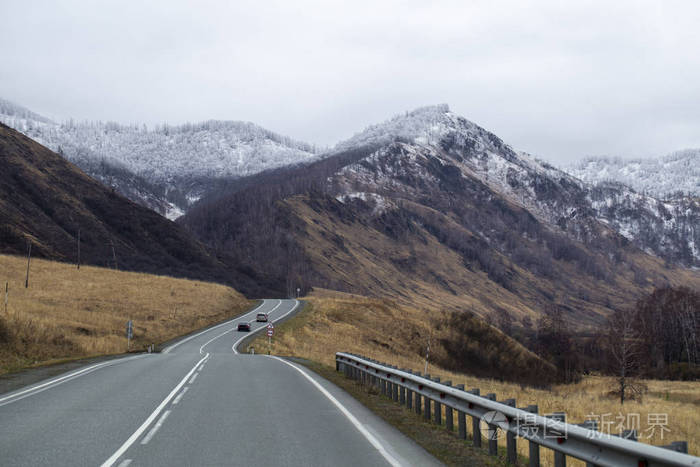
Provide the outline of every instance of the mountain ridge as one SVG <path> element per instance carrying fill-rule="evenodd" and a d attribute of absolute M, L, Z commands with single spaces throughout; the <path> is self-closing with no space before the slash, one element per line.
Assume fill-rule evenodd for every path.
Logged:
<path fill-rule="evenodd" d="M 22 134 L 0 123 L 0 159 L 3 169 L 0 173 L 0 254 L 26 255 L 31 243 L 31 256 L 71 263 L 78 262 L 78 243 L 80 247 L 80 263 L 90 265 L 231 284 L 235 283 L 250 293 L 266 293 L 266 277 L 251 275 L 210 252 L 204 245 L 196 240 L 182 227 L 166 219 L 155 212 L 128 199 L 92 178 L 61 156 Z"/>
<path fill-rule="evenodd" d="M 389 125 L 374 125 L 328 157 L 298 169 L 283 169 L 251 177 L 217 198 L 204 198 L 179 221 L 201 240 L 218 251 L 228 251 L 239 263 L 262 268 L 275 279 L 282 293 L 292 293 L 298 285 L 305 289 L 319 287 L 372 296 L 384 296 L 430 309 L 443 307 L 456 311 L 471 307 L 483 317 L 532 323 L 553 302 L 566 311 L 570 321 L 584 327 L 599 325 L 613 311 L 636 299 L 655 285 L 698 283 L 697 273 L 674 266 L 673 256 L 687 239 L 684 235 L 667 244 L 664 227 L 652 238 L 636 238 L 639 229 L 629 231 L 632 241 L 620 233 L 620 222 L 630 219 L 652 223 L 666 215 L 680 216 L 674 225 L 694 229 L 698 205 L 690 206 L 691 212 L 658 213 L 627 205 L 606 193 L 593 193 L 590 186 L 546 163 L 511 148 L 498 137 L 439 105 L 389 120 Z M 697 261 L 696 253 L 679 255 L 678 261 Z M 653 255 L 652 247 L 670 258 L 668 264 Z M 652 255 L 635 244 L 639 240 Z"/>
<path fill-rule="evenodd" d="M 204 122 L 179 125 L 157 125 L 152 128 L 137 124 L 123 125 L 112 122 L 76 122 L 72 120 L 56 123 L 29 110 L 5 100 L 0 100 L 0 121 L 59 153 L 82 168 L 90 175 L 111 186 L 124 195 L 172 219 L 180 215 L 212 185 L 217 186 L 229 179 L 248 175 L 269 169 L 314 160 L 319 150 L 312 145 L 294 140 L 265 129 L 251 122 L 209 120 Z"/>
<path fill-rule="evenodd" d="M 99 122 L 77 124 L 71 121 L 58 125 L 27 110 L 1 100 L 0 111 L 18 116 L 11 122 L 39 140 L 48 140 L 62 155 L 78 164 L 92 176 L 126 196 L 170 218 L 176 218 L 183 214 L 204 194 L 225 192 L 234 178 L 296 164 L 306 164 L 359 148 L 379 148 L 403 142 L 433 153 L 434 157 L 476 177 L 552 226 L 564 228 L 573 238 L 584 239 L 591 234 L 589 223 L 577 220 L 593 218 L 654 255 L 690 266 L 700 264 L 700 235 L 696 226 L 700 217 L 697 199 L 680 196 L 663 201 L 640 193 L 624 185 L 602 182 L 591 185 L 524 152 L 515 150 L 493 133 L 452 112 L 446 104 L 421 107 L 370 126 L 337 145 L 327 153 L 316 154 L 317 148 L 278 135 L 251 123 L 211 121 L 177 126 L 162 125 L 153 129 Z"/>
<path fill-rule="evenodd" d="M 516 151 L 491 132 L 451 112 L 446 105 L 422 108 L 371 127 L 363 134 L 356 135 L 349 141 L 371 141 L 387 145 L 390 141 L 407 142 L 421 148 L 444 163 L 458 167 L 460 171 L 471 173 L 495 190 L 504 194 L 550 225 L 563 228 L 575 239 L 585 239 L 591 226 L 577 221 L 578 215 L 585 213 L 636 243 L 641 248 L 654 254 L 689 266 L 700 265 L 700 232 L 697 226 L 700 221 L 700 205 L 696 199 L 684 197 L 663 201 L 650 196 L 642 195 L 623 185 L 602 184 L 591 186 L 569 174 L 524 152 Z"/>

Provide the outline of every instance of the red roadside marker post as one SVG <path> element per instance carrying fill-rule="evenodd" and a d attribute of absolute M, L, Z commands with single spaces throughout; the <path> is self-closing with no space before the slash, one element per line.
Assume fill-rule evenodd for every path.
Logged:
<path fill-rule="evenodd" d="M 272 354 L 271 353 L 271 339 L 274 334 L 274 325 L 270 322 L 267 326 L 268 346 L 268 355 Z"/>

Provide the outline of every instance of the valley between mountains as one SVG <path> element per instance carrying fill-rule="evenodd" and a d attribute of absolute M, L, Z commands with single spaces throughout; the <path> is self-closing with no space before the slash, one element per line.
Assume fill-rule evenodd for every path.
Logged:
<path fill-rule="evenodd" d="M 85 264 L 225 283 L 251 298 L 267 296 L 289 297 L 324 289 L 391 301 L 399 306 L 417 308 L 432 316 L 466 316 L 486 325 L 485 340 L 500 339 L 527 348 L 547 367 L 556 356 L 539 354 L 532 344 L 543 323 L 554 320 L 581 339 L 577 345 L 596 346 L 593 337 L 615 313 L 629 308 L 658 287 L 700 289 L 700 204 L 695 193 L 656 198 L 618 182 L 589 183 L 512 147 L 489 131 L 439 105 L 420 108 L 369 127 L 330 149 L 320 149 L 247 123 L 219 122 L 156 128 L 99 123 L 57 123 L 7 101 L 2 101 L 2 120 L 11 127 L 0 126 L 0 153 L 3 162 L 0 228 L 0 253 L 24 256 L 30 243 L 33 255 L 67 263 L 81 261 Z"/>

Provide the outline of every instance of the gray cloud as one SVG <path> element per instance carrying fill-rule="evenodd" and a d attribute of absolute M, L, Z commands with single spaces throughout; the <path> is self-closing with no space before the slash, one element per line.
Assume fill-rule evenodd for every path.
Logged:
<path fill-rule="evenodd" d="M 373 123 L 417 106 L 447 101 L 456 112 L 496 133 L 513 145 L 558 163 L 592 154 L 655 155 L 686 147 L 700 147 L 700 31 L 700 5 L 693 1 L 571 1 L 460 1 L 246 2 L 168 2 L 80 1 L 5 1 L 1 3 L 0 95 L 50 117 L 156 123 L 223 119 L 248 120 L 296 138 L 329 145 Z"/>

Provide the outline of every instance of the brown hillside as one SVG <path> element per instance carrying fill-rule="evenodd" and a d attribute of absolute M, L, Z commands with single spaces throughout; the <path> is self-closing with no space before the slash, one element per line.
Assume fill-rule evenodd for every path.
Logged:
<path fill-rule="evenodd" d="M 660 201 L 620 189 L 612 192 L 592 187 L 528 155 L 514 151 L 493 134 L 441 108 L 418 110 L 382 126 L 369 128 L 359 139 L 377 143 L 373 146 L 348 145 L 351 149 L 302 167 L 292 167 L 238 181 L 217 196 L 203 199 L 179 221 L 215 251 L 226 251 L 237 263 L 268 275 L 282 294 L 319 287 L 378 297 L 387 297 L 422 309 L 471 310 L 483 317 L 528 328 L 548 308 L 562 311 L 566 320 L 580 330 L 599 326 L 613 310 L 625 308 L 655 288 L 670 285 L 700 286 L 700 273 L 682 266 L 695 262 L 695 253 L 687 250 L 697 236 L 697 206 L 665 208 Z"/>
<path fill-rule="evenodd" d="M 94 265 L 187 277 L 231 282 L 234 275 L 181 227 L 150 210 L 132 202 L 84 174 L 81 170 L 44 146 L 5 126 L 0 124 L 0 253 L 26 255 L 30 241 L 33 256 L 68 262 L 77 262 L 78 233 L 80 232 L 81 262 Z"/>
<path fill-rule="evenodd" d="M 440 241 L 423 226 L 414 223 L 402 233 L 400 243 L 383 229 L 374 228 L 361 212 L 353 218 L 341 214 L 348 208 L 335 200 L 328 198 L 322 200 L 299 196 L 284 201 L 284 205 L 304 226 L 295 237 L 308 256 L 313 279 L 326 287 L 379 297 L 391 297 L 401 304 L 429 309 L 466 310 L 497 320 L 500 315 L 507 313 L 520 325 L 527 316 L 533 323 L 551 301 L 567 309 L 571 321 L 579 327 L 592 326 L 602 322 L 611 310 L 629 305 L 644 293 L 653 290 L 652 283 L 691 284 L 700 287 L 699 275 L 684 269 L 666 269 L 662 261 L 629 248 L 628 263 L 617 265 L 611 262 L 604 263 L 613 281 L 598 279 L 582 272 L 575 264 L 562 260 L 551 261 L 552 270 L 546 276 L 536 275 L 503 257 L 498 257 L 512 269 L 507 288 L 495 281 L 483 270 L 465 263 L 463 256 Z M 399 208 L 458 230 L 466 236 L 472 236 L 471 232 L 458 225 L 447 216 L 423 206 L 406 203 Z M 649 278 L 645 284 L 636 283 L 633 270 L 637 268 L 644 270 Z"/>

